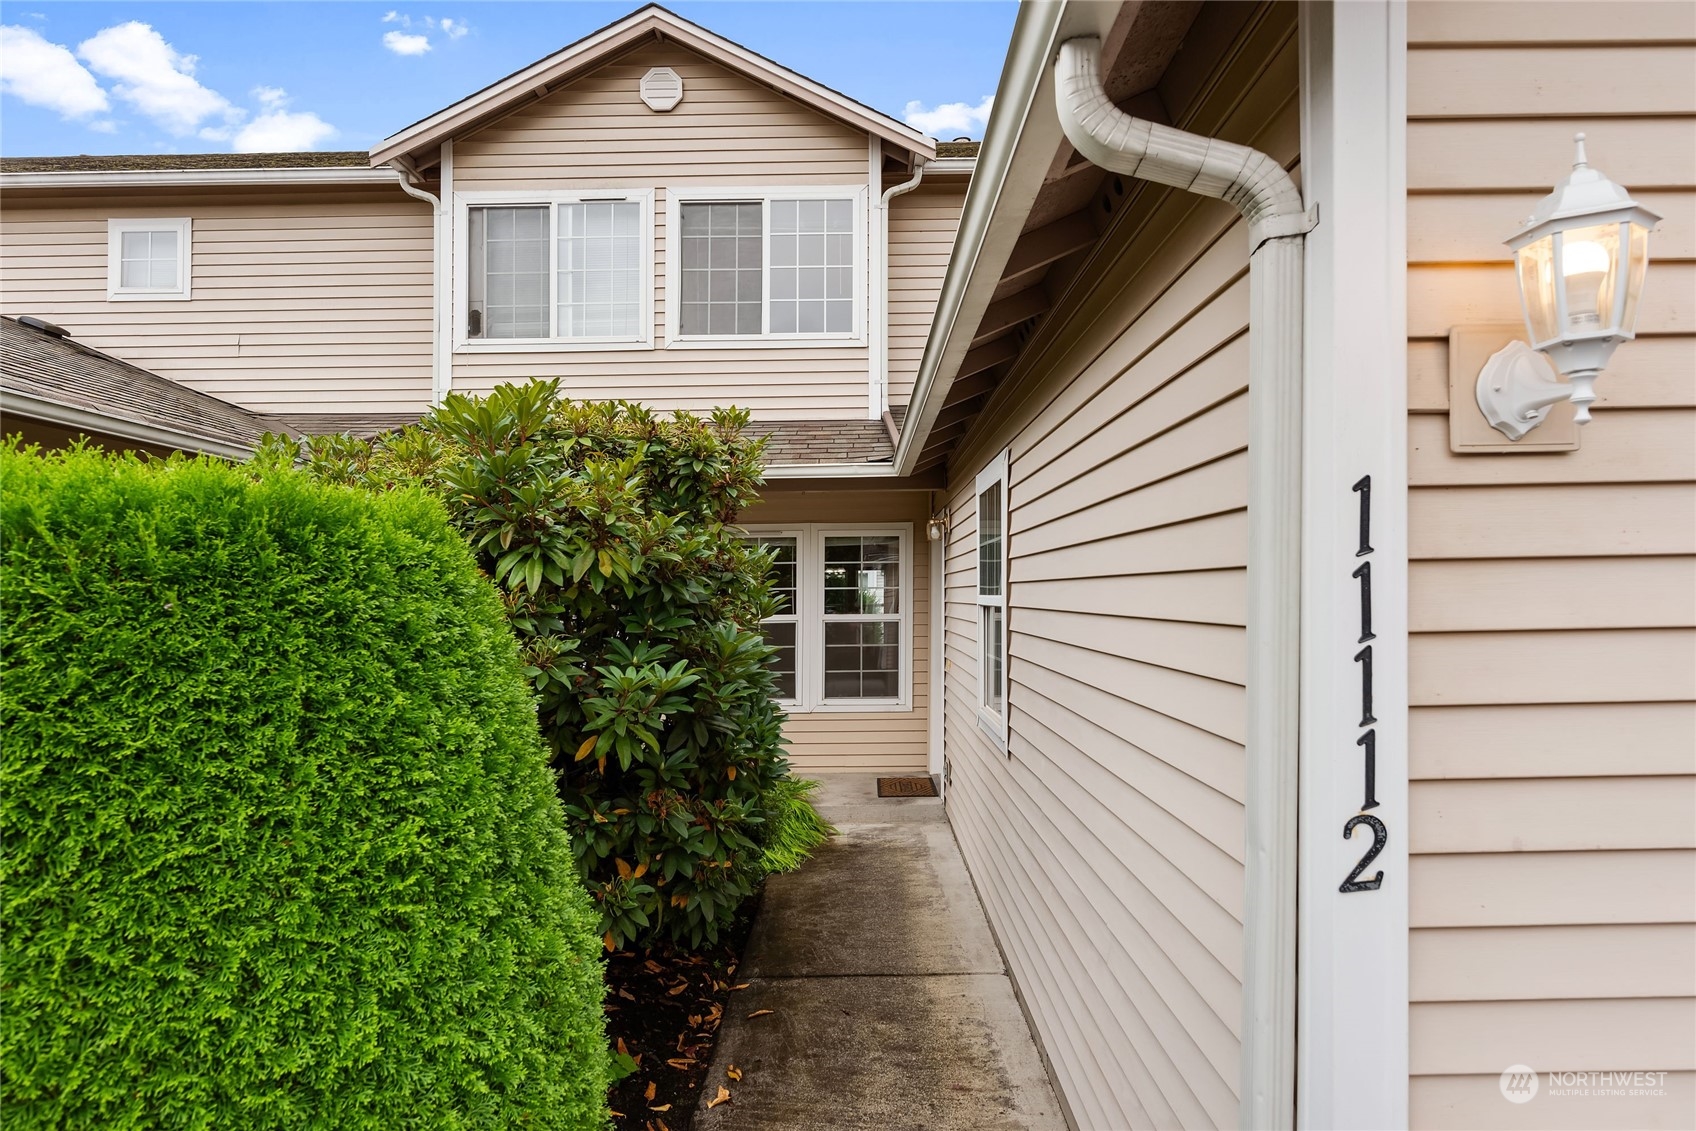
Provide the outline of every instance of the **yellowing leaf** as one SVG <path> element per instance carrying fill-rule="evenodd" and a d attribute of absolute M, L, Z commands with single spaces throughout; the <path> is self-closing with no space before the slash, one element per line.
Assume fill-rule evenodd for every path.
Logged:
<path fill-rule="evenodd" d="M 687 980 L 668 990 L 667 992 L 669 996 L 675 996 L 685 991 L 688 987 Z"/>
<path fill-rule="evenodd" d="M 597 743 L 597 736 L 591 736 L 585 739 L 576 752 L 574 761 L 580 761 L 587 757 Z"/>
<path fill-rule="evenodd" d="M 657 1087 L 655 1082 L 650 1081 L 647 1086 L 644 1093 L 644 1100 L 651 1102 L 656 1096 Z"/>
<path fill-rule="evenodd" d="M 730 1090 L 722 1085 L 718 1087 L 716 1097 L 707 1104 L 709 1109 L 723 1103 L 728 1102 L 731 1098 Z"/>
<path fill-rule="evenodd" d="M 598 552 L 598 562 L 601 573 L 605 576 L 609 576 L 612 571 L 612 562 L 610 556 L 607 551 L 602 550 Z"/>
<path fill-rule="evenodd" d="M 623 1038 L 618 1038 L 616 1042 L 616 1049 L 621 1055 L 630 1056 L 626 1043 Z"/>
<path fill-rule="evenodd" d="M 650 1106 L 649 1110 L 656 1112 L 665 1112 L 670 1110 L 672 1105 L 668 1103 L 662 1105 Z"/>
<path fill-rule="evenodd" d="M 633 878 L 641 878 L 648 870 L 648 864 L 645 862 L 640 862 L 633 871 Z"/>
<path fill-rule="evenodd" d="M 742 1071 L 733 1064 L 727 1067 L 727 1075 L 730 1080 L 740 1082 L 743 1077 Z"/>
<path fill-rule="evenodd" d="M 737 771 L 735 766 L 731 766 L 727 768 L 727 775 L 728 779 L 734 781 L 737 775 Z"/>
<path fill-rule="evenodd" d="M 610 952 L 615 949 L 614 935 L 610 931 L 605 934 L 603 939 L 606 951 Z"/>
<path fill-rule="evenodd" d="M 630 865 L 621 858 L 615 858 L 615 866 L 618 873 L 621 878 L 627 880 L 632 878 L 633 871 Z"/>

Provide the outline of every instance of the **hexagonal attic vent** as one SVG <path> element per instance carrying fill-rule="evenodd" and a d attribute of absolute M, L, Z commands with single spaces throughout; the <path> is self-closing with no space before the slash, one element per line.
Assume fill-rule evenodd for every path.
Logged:
<path fill-rule="evenodd" d="M 640 81 L 639 90 L 642 101 L 654 112 L 668 112 L 682 101 L 684 89 L 681 77 L 669 67 L 651 68 Z"/>

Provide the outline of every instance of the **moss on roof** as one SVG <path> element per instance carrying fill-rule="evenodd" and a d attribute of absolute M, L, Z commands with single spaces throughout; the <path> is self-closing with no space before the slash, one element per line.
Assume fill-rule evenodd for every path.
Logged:
<path fill-rule="evenodd" d="M 977 157 L 981 142 L 969 140 L 957 140 L 944 142 L 939 141 L 936 145 L 936 154 L 938 158 L 960 158 Z"/>
<path fill-rule="evenodd" d="M 369 155 L 364 151 L 313 151 L 315 152 L 163 154 L 0 158 L 0 173 L 250 169 L 279 169 L 341 167 L 369 167 Z"/>

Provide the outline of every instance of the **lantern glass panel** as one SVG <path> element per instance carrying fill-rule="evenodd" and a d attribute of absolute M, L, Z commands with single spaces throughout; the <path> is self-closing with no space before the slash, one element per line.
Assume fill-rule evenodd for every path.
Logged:
<path fill-rule="evenodd" d="M 1563 337 L 1587 336 L 1609 331 L 1614 323 L 1614 297 L 1619 279 L 1620 253 L 1620 228 L 1617 222 L 1572 229 L 1561 233 L 1560 260 L 1561 281 L 1566 289 L 1566 321 Z"/>
<path fill-rule="evenodd" d="M 1648 261 L 1648 228 L 1636 223 L 1621 225 L 1629 230 L 1629 244 L 1624 311 L 1619 329 L 1628 334 L 1634 333 L 1637 312 L 1638 298 L 1643 289 Z"/>
<path fill-rule="evenodd" d="M 1520 285 L 1529 330 L 1534 344 L 1545 343 L 1558 337 L 1554 266 L 1554 235 L 1547 235 L 1517 250 Z"/>

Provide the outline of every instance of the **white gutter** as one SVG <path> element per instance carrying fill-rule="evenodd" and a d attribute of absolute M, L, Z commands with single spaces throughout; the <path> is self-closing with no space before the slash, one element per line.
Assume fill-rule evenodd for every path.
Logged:
<path fill-rule="evenodd" d="M 430 205 L 432 209 L 432 385 L 432 403 L 439 404 L 445 396 L 444 345 L 447 330 L 442 315 L 444 287 L 443 250 L 445 210 L 441 200 L 436 196 L 416 187 L 411 181 L 417 169 L 407 158 L 396 158 L 394 173 L 400 187 L 406 194 Z"/>
<path fill-rule="evenodd" d="M 111 187 L 139 188 L 244 185 L 294 185 L 345 184 L 378 185 L 393 183 L 393 172 L 390 168 L 330 167 L 326 168 L 122 170 L 63 172 L 16 172 L 0 174 L 0 189 Z"/>
<path fill-rule="evenodd" d="M 874 339 L 871 344 L 873 363 L 876 369 L 869 409 L 869 418 L 878 419 L 888 410 L 889 341 L 889 206 L 892 199 L 918 187 L 924 175 L 926 163 L 922 156 L 915 156 L 913 176 L 908 181 L 892 186 L 882 194 L 876 208 L 876 224 L 875 263 L 873 277 L 877 287 L 877 309 L 873 324 Z"/>
<path fill-rule="evenodd" d="M 1137 119 L 1119 110 L 1105 93 L 1099 71 L 1100 39 L 1080 36 L 1062 43 L 1055 67 L 1055 100 L 1062 130 L 1079 152 L 1100 168 L 1228 201 L 1250 224 L 1249 492 L 1245 943 L 1240 1108 L 1241 1127 L 1268 1130 L 1293 1127 L 1296 1107 L 1297 826 L 1301 644 L 1302 382 L 1304 236 L 1313 226 L 1297 188 L 1279 163 L 1261 151 Z"/>
<path fill-rule="evenodd" d="M 86 433 L 111 436 L 138 443 L 174 449 L 193 451 L 245 461 L 254 452 L 251 446 L 101 413 L 63 404 L 12 390 L 0 390 L 0 414 L 16 415 Z"/>
<path fill-rule="evenodd" d="M 763 472 L 765 479 L 810 478 L 888 478 L 897 474 L 889 461 L 878 462 L 775 465 L 766 467 Z"/>

